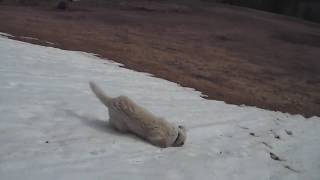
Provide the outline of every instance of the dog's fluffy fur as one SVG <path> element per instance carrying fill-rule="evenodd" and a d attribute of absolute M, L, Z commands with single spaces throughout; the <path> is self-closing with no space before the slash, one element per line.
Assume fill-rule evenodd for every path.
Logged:
<path fill-rule="evenodd" d="M 185 143 L 186 137 L 186 129 L 182 126 L 177 127 L 162 118 L 156 117 L 145 109 L 133 102 L 132 100 L 125 96 L 121 96 L 114 98 L 108 96 L 93 82 L 89 82 L 90 86 L 92 90 L 99 100 L 108 108 L 109 112 L 109 124 L 117 130 L 121 132 L 126 132 L 133 133 L 142 138 L 148 141 L 152 144 L 163 148 L 171 146 L 181 146 Z"/>

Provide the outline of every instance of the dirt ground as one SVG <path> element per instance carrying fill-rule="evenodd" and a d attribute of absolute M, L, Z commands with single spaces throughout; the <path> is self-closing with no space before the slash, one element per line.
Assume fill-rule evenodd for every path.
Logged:
<path fill-rule="evenodd" d="M 210 99 L 219 100 L 234 104 L 242 104 L 291 113 L 299 113 L 309 116 L 315 115 L 320 116 L 320 25 L 281 16 L 240 8 L 222 6 L 206 7 L 195 9 L 177 6 L 171 7 L 138 4 L 128 6 L 124 8 L 91 8 L 75 7 L 67 12 L 37 7 L 24 7 L 0 6 L 0 32 L 10 33 L 20 40 L 72 50 L 77 50 L 95 53 L 103 57 L 119 62 L 132 69 L 153 74 L 158 77 L 179 83 L 183 86 L 192 87 L 202 92 Z M 38 38 L 39 40 L 32 39 L 24 37 Z"/>

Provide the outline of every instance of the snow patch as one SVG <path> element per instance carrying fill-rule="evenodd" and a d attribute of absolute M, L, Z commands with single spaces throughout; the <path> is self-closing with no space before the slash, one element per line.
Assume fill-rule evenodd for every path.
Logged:
<path fill-rule="evenodd" d="M 15 37 L 13 35 L 5 33 L 0 32 L 0 38 L 1 36 L 4 37 Z"/>
<path fill-rule="evenodd" d="M 40 41 L 39 40 L 38 38 L 28 37 L 24 36 L 20 36 L 21 39 L 32 40 Z"/>
<path fill-rule="evenodd" d="M 47 41 L 45 41 L 45 43 L 51 45 L 55 45 L 55 43 Z"/>

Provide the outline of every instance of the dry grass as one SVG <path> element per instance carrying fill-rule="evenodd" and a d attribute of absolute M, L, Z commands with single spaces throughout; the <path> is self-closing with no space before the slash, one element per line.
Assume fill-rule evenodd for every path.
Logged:
<path fill-rule="evenodd" d="M 156 9 L 157 6 L 145 6 L 140 4 L 127 6 L 127 8 L 87 8 L 79 7 L 70 11 L 62 12 L 51 10 L 43 10 L 39 8 L 13 7 L 0 6 L 0 31 L 15 34 L 19 39 L 19 36 L 29 36 L 56 43 L 59 48 L 85 51 L 96 53 L 124 64 L 128 67 L 139 71 L 148 72 L 162 78 L 177 82 L 184 86 L 193 87 L 207 95 L 209 99 L 222 100 L 230 103 L 251 105 L 269 109 L 293 113 L 301 113 L 308 116 L 315 115 L 320 115 L 320 51 L 319 47 L 320 31 L 320 26 L 296 20 L 270 14 L 219 6 L 199 10 L 183 9 L 184 11 Z"/>

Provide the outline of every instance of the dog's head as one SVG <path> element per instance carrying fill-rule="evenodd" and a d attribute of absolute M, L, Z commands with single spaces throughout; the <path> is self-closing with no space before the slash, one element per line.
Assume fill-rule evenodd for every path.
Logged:
<path fill-rule="evenodd" d="M 173 146 L 179 147 L 177 146 L 183 146 L 186 140 L 186 128 L 183 126 L 179 125 L 178 128 L 178 135 L 174 143 L 173 142 Z"/>

